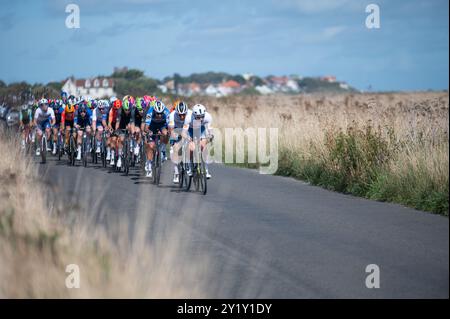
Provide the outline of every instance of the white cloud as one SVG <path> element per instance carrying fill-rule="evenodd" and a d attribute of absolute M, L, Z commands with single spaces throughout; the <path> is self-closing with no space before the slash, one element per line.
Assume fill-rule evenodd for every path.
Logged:
<path fill-rule="evenodd" d="M 323 32 L 323 36 L 326 38 L 332 38 L 346 30 L 348 28 L 345 26 L 333 26 L 331 27 L 325 28 Z"/>

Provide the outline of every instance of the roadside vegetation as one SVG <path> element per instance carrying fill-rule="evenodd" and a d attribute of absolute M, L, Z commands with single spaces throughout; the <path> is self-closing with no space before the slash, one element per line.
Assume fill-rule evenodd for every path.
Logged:
<path fill-rule="evenodd" d="M 279 152 L 278 175 L 294 177 L 328 189 L 376 200 L 394 202 L 415 208 L 448 216 L 449 188 L 449 101 L 447 92 L 434 93 L 417 93 L 318 95 L 255 97 L 230 97 L 216 100 L 204 98 L 204 102 L 217 120 L 215 126 L 223 128 L 233 126 L 245 128 L 250 127 L 279 127 Z M 246 163 L 247 167 L 254 168 L 256 164 Z"/>

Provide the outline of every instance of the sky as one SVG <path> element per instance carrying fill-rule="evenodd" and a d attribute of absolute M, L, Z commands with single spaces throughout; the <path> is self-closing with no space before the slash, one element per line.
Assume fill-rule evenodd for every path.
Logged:
<path fill-rule="evenodd" d="M 141 69 L 148 76 L 160 79 L 176 72 L 182 75 L 188 75 L 195 72 L 220 71 L 236 74 L 251 73 L 261 76 L 295 74 L 301 76 L 333 75 L 361 90 L 371 89 L 376 91 L 449 89 L 449 0 L 239 0 L 38 0 L 17 0 L 0 2 L 0 79 L 8 83 L 23 81 L 31 83 L 43 83 L 62 80 L 72 75 L 79 78 L 111 74 L 114 67 L 124 66 Z M 380 29 L 366 28 L 366 5 L 376 3 L 380 9 Z M 80 28 L 66 28 L 66 6 L 71 3 L 77 4 L 80 10 Z"/>

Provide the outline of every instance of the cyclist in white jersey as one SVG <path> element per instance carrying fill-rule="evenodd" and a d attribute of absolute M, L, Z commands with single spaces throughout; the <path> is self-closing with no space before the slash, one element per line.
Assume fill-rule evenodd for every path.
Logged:
<path fill-rule="evenodd" d="M 49 108 L 49 103 L 47 99 L 41 99 L 39 102 L 39 106 L 36 110 L 34 116 L 34 124 L 36 125 L 39 144 L 40 145 L 44 130 L 48 141 L 50 138 L 50 132 L 51 134 L 50 128 L 54 125 L 56 121 L 54 111 L 52 108 Z M 40 154 L 40 148 L 38 147 L 36 151 L 36 155 L 39 156 Z M 51 151 L 49 143 L 46 151 Z"/>
<path fill-rule="evenodd" d="M 192 153 L 195 149 L 195 143 L 191 140 L 195 137 L 200 139 L 200 144 L 202 152 L 210 140 L 211 141 L 213 139 L 212 118 L 210 114 L 206 110 L 205 106 L 200 104 L 196 104 L 193 108 L 192 112 L 187 115 L 183 127 L 183 137 L 188 137 L 190 140 L 189 148 L 191 153 L 191 159 L 192 157 Z M 207 162 L 207 158 L 205 158 L 206 176 L 208 179 L 212 177 L 209 171 Z M 189 165 L 188 174 L 190 176 L 192 176 L 192 165 Z"/>

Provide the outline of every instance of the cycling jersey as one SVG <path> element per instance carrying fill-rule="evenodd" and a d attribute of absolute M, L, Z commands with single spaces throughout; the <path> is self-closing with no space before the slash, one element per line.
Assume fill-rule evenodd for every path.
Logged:
<path fill-rule="evenodd" d="M 132 111 L 131 109 L 128 113 L 128 115 L 122 108 L 120 112 L 118 112 L 116 119 L 116 124 L 118 121 L 119 125 L 119 129 L 123 130 L 124 128 L 125 130 L 128 125 L 128 124 L 134 123 L 132 121 Z"/>
<path fill-rule="evenodd" d="M 73 123 L 75 115 L 75 112 L 73 112 L 69 113 L 64 110 L 61 115 L 61 124 L 64 125 L 66 121 L 70 123 Z"/>
<path fill-rule="evenodd" d="M 34 118 L 34 119 L 37 124 L 41 124 L 44 122 L 52 120 L 55 120 L 55 116 L 54 112 L 52 108 L 48 108 L 46 112 L 45 112 L 40 108 L 38 108 L 35 113 Z"/>
<path fill-rule="evenodd" d="M 189 110 L 188 111 L 185 118 L 182 120 L 179 114 L 179 113 L 174 110 L 174 111 L 171 112 L 169 116 L 169 122 L 168 124 L 169 128 L 183 128 L 185 119 L 193 111 Z"/>
<path fill-rule="evenodd" d="M 212 130 L 212 119 L 211 115 L 207 112 L 205 112 L 205 116 L 201 119 L 200 120 L 196 120 L 192 112 L 191 111 L 186 117 L 183 127 L 183 129 L 188 131 L 190 136 L 192 137 L 195 135 L 196 137 L 205 138 L 205 132 L 207 129 L 210 133 Z"/>
<path fill-rule="evenodd" d="M 81 127 L 82 128 L 86 128 L 86 127 L 91 125 L 91 117 L 86 113 L 84 117 L 79 114 L 76 115 L 74 120 L 74 124 L 75 124 Z"/>
<path fill-rule="evenodd" d="M 102 122 L 104 121 L 107 122 L 108 120 L 109 108 L 105 108 L 102 110 L 98 107 L 96 107 L 93 112 L 92 117 L 92 122 L 96 124 L 97 128 L 99 126 L 103 126 Z"/>
<path fill-rule="evenodd" d="M 166 106 L 165 108 L 160 119 L 159 119 L 155 117 L 156 112 L 155 112 L 153 107 L 150 107 L 148 111 L 147 111 L 145 123 L 146 125 L 150 125 L 152 123 L 163 123 L 167 125 L 170 113 Z"/>
<path fill-rule="evenodd" d="M 63 111 L 64 113 L 64 107 L 57 107 L 53 109 L 55 114 L 55 125 L 59 125 L 61 123 L 62 115 Z"/>
<path fill-rule="evenodd" d="M 142 112 L 139 112 L 135 107 L 132 112 L 132 121 L 136 126 L 140 127 L 143 122 L 143 119 L 146 113 L 144 109 Z"/>
<path fill-rule="evenodd" d="M 19 120 L 25 125 L 29 124 L 32 120 L 33 116 L 32 115 L 32 110 L 29 108 L 25 110 L 21 110 L 21 112 L 19 114 Z"/>

